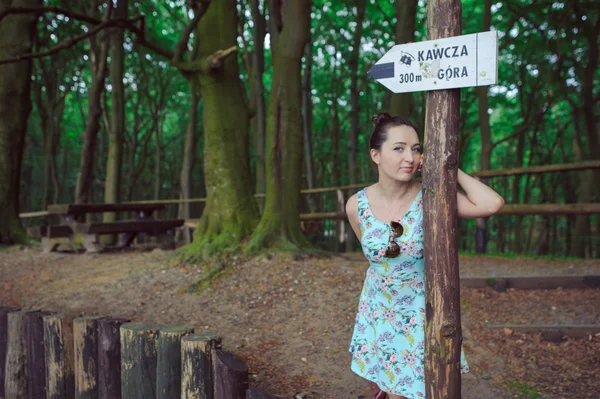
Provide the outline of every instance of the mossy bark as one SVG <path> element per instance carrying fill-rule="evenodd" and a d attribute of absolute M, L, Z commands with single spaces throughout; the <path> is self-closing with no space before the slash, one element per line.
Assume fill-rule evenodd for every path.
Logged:
<path fill-rule="evenodd" d="M 268 107 L 266 145 L 266 201 L 261 220 L 246 248 L 251 253 L 264 248 L 274 248 L 286 250 L 296 250 L 311 246 L 300 229 L 300 195 L 303 158 L 303 127 L 302 104 L 301 61 L 309 35 L 311 0 L 300 0 L 288 3 L 283 9 L 285 14 L 275 13 L 282 16 L 281 20 L 272 20 L 271 33 L 271 42 L 274 49 L 273 62 L 273 78 Z M 279 9 L 278 4 L 271 7 Z"/>
<path fill-rule="evenodd" d="M 26 241 L 26 236 L 19 219 L 19 184 L 25 137 L 28 117 L 31 110 L 30 88 L 31 84 L 31 61 L 24 61 L 0 66 L 0 221 L 0 244 L 9 245 Z M 0 23 L 0 60 L 32 52 L 33 40 L 36 30 L 37 16 L 24 14 L 7 16 Z M 0 0 L 0 9 L 11 7 L 37 7 L 42 5 L 42 0 Z"/>
<path fill-rule="evenodd" d="M 182 249 L 184 255 L 199 258 L 207 258 L 215 252 L 237 245 L 245 238 L 251 234 L 259 219 L 258 207 L 254 199 L 249 159 L 249 115 L 236 57 L 232 56 L 223 60 L 221 67 L 210 68 L 195 76 L 199 85 L 204 103 L 203 113 L 204 133 L 205 137 L 204 148 L 205 179 L 207 198 L 206 206 L 194 235 L 194 241 Z M 237 45 L 237 9 L 235 0 L 214 0 L 197 26 L 196 34 L 201 38 L 196 61 L 200 64 L 204 60 L 209 59 L 217 52 Z"/>

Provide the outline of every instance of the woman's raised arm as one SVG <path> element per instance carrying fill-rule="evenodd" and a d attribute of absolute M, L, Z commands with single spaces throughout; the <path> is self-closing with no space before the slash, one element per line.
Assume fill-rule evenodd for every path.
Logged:
<path fill-rule="evenodd" d="M 458 183 L 465 192 L 465 195 L 459 192 L 457 200 L 458 204 L 458 217 L 464 219 L 472 219 L 486 217 L 494 214 L 501 210 L 504 204 L 503 198 L 490 187 L 465 173 L 459 169 L 458 172 Z"/>

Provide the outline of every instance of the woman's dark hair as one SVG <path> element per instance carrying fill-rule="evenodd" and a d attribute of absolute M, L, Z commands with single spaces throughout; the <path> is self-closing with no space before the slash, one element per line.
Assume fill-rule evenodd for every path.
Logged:
<path fill-rule="evenodd" d="M 370 149 L 380 150 L 382 145 L 387 140 L 387 132 L 390 127 L 401 126 L 407 126 L 412 127 L 416 132 L 416 127 L 408 120 L 399 116 L 392 116 L 387 113 L 378 113 L 373 116 L 373 122 L 375 126 L 370 139 Z"/>

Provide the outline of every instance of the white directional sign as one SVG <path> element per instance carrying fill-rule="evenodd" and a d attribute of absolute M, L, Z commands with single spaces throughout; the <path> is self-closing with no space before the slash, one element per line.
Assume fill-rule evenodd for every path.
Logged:
<path fill-rule="evenodd" d="M 497 69 L 498 40 L 496 31 L 486 32 L 394 46 L 368 71 L 369 75 L 376 79 L 394 93 L 435 90 L 497 84 Z"/>

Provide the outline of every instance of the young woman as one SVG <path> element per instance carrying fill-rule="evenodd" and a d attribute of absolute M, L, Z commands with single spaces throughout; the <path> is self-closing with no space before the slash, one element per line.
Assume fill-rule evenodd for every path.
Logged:
<path fill-rule="evenodd" d="M 364 253 L 370 264 L 360 298 L 353 334 L 349 349 L 352 354 L 351 369 L 361 377 L 378 384 L 377 398 L 402 399 L 425 398 L 424 353 L 425 297 L 423 243 L 423 216 L 421 183 L 413 180 L 413 176 L 422 166 L 421 147 L 415 127 L 406 119 L 382 113 L 374 117 L 375 127 L 370 140 L 370 155 L 378 170 L 378 182 L 360 191 L 347 201 L 346 210 L 349 221 L 356 235 L 360 239 Z M 458 193 L 458 217 L 463 218 L 475 218 L 491 216 L 502 208 L 504 201 L 494 190 L 459 170 L 458 182 L 466 194 Z M 469 371 L 464 355 L 461 350 L 461 374 Z"/>

